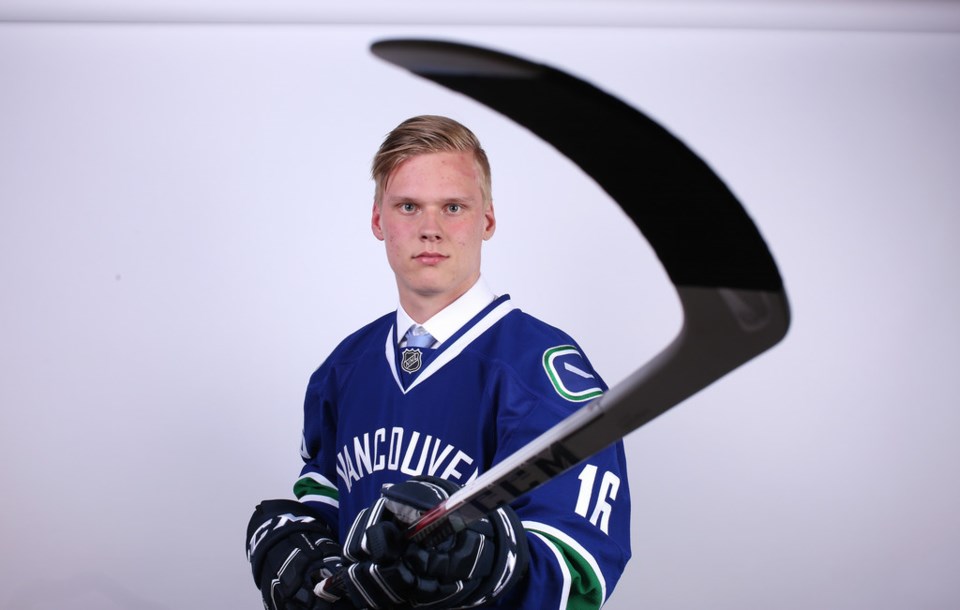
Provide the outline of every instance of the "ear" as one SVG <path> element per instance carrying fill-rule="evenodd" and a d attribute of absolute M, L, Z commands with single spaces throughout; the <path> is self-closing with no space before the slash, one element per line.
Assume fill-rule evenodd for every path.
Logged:
<path fill-rule="evenodd" d="M 494 234 L 496 227 L 496 222 L 494 208 L 492 199 L 484 211 L 484 217 L 485 223 L 483 233 L 483 240 L 489 240 Z"/>
<path fill-rule="evenodd" d="M 374 200 L 371 221 L 371 228 L 374 235 L 379 241 L 384 241 L 384 235 L 381 224 L 381 206 Z"/>

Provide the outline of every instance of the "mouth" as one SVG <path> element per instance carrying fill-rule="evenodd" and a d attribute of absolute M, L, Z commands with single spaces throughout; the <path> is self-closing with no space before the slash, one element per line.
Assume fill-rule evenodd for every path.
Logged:
<path fill-rule="evenodd" d="M 435 252 L 422 252 L 412 257 L 417 261 L 426 265 L 436 265 L 448 258 L 448 256 Z"/>

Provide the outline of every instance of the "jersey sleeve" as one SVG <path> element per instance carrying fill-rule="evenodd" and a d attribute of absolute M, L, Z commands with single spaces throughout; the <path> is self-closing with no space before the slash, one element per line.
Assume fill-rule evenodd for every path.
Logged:
<path fill-rule="evenodd" d="M 341 500 L 338 478 L 342 478 L 342 471 L 337 452 L 340 405 L 343 399 L 344 390 L 349 384 L 357 361 L 363 357 L 370 345 L 382 344 L 381 339 L 388 328 L 393 314 L 387 314 L 355 332 L 340 342 L 311 376 L 308 382 L 303 405 L 303 423 L 300 453 L 304 464 L 294 486 L 295 496 L 302 502 L 308 504 L 323 515 L 333 531 L 342 533 L 340 520 Z"/>
<path fill-rule="evenodd" d="M 630 498 L 623 445 L 618 442 L 511 503 L 526 529 L 531 555 L 530 569 L 526 580 L 501 603 L 502 607 L 565 609 L 599 609 L 614 589 L 630 556 Z M 576 343 L 565 336 L 553 343 L 540 345 L 513 368 L 505 370 L 495 386 L 499 408 L 497 461 L 502 460 L 608 389 Z"/>
<path fill-rule="evenodd" d="M 338 531 L 339 494 L 336 482 L 335 438 L 336 430 L 336 387 L 334 381 L 333 367 L 328 360 L 310 377 L 304 401 L 304 423 L 300 450 L 304 465 L 294 485 L 294 494 L 302 502 L 311 506 L 324 516 L 333 531 Z"/>

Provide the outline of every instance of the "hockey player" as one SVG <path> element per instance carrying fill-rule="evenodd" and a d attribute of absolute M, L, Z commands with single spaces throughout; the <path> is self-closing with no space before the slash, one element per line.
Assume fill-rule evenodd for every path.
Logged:
<path fill-rule="evenodd" d="M 270 500 L 259 504 L 248 527 L 248 553 L 266 608 L 449 608 L 474 606 L 537 609 L 600 608 L 615 587 L 629 557 L 630 500 L 622 443 L 613 446 L 472 525 L 437 547 L 424 548 L 402 540 L 402 527 L 608 388 L 572 337 L 516 308 L 508 295 L 495 295 L 481 277 L 481 244 L 492 237 L 496 227 L 488 159 L 472 131 L 445 116 L 418 116 L 403 122 L 387 136 L 374 159 L 372 173 L 376 187 L 371 220 L 373 235 L 383 242 L 397 284 L 399 307 L 345 338 L 312 375 L 305 394 L 302 454 L 305 465 L 293 489 L 299 500 Z M 345 567 L 347 596 L 338 601 L 319 598 L 313 589 L 321 579 Z"/>

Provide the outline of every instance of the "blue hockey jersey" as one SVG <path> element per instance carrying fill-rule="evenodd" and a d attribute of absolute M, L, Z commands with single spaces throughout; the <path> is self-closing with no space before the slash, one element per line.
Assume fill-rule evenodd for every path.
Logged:
<path fill-rule="evenodd" d="M 395 312 L 384 316 L 346 338 L 310 378 L 305 399 L 302 453 L 305 465 L 295 486 L 296 497 L 322 512 L 342 539 L 357 513 L 379 497 L 381 486 L 422 474 L 442 477 L 463 486 L 607 389 L 576 342 L 565 333 L 519 310 L 506 294 L 494 300 L 436 349 L 399 347 Z M 629 558 L 630 498 L 622 443 L 618 443 L 511 503 L 528 533 L 531 559 L 527 578 L 498 603 L 503 607 L 536 609 L 599 608 L 613 590 Z"/>

